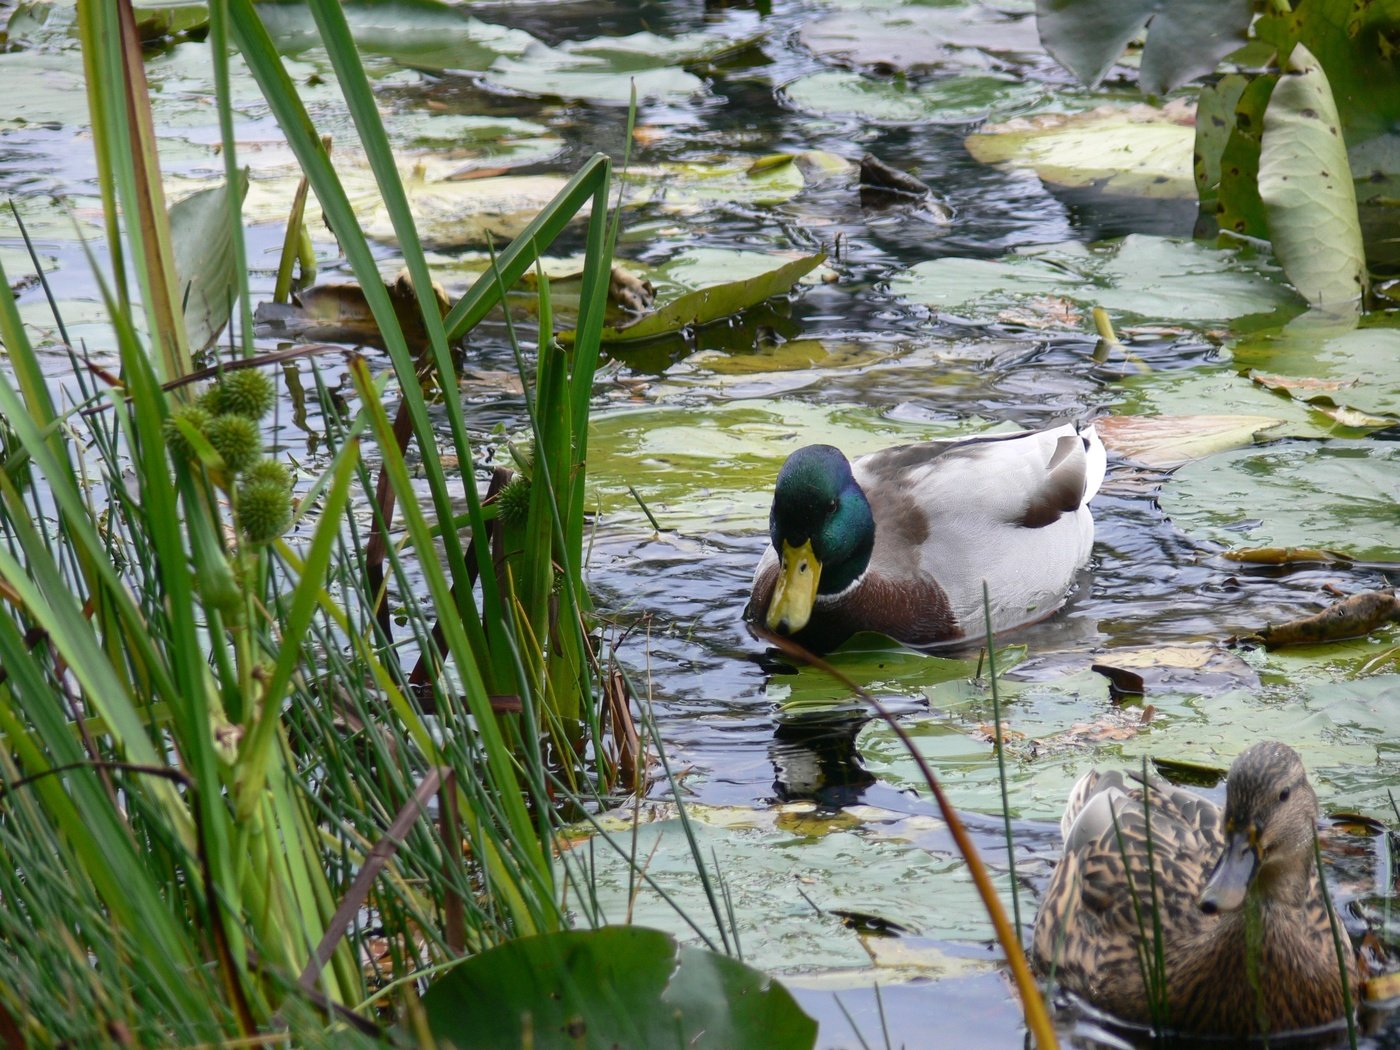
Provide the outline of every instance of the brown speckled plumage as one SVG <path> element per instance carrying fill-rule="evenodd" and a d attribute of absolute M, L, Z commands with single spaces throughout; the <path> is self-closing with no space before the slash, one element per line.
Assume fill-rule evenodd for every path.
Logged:
<path fill-rule="evenodd" d="M 1313 845 L 1318 808 L 1298 754 L 1279 742 L 1263 742 L 1242 753 L 1230 769 L 1225 810 L 1201 797 L 1152 777 L 1148 791 L 1138 777 L 1094 772 L 1076 785 L 1063 821 L 1066 847 L 1037 916 L 1032 950 L 1039 966 L 1065 988 L 1123 1020 L 1158 1024 L 1166 1030 L 1239 1036 L 1290 1031 L 1334 1022 L 1343 1016 L 1342 985 L 1332 933 L 1314 866 Z M 1237 854 L 1256 847 L 1258 859 L 1240 907 L 1207 912 L 1199 903 L 1233 832 Z M 1165 1017 L 1153 1015 L 1140 955 L 1153 959 L 1152 900 L 1154 886 L 1161 924 L 1166 1006 Z M 1355 960 L 1343 933 L 1352 989 L 1356 986 Z M 1148 867 L 1148 815 L 1154 871 Z"/>

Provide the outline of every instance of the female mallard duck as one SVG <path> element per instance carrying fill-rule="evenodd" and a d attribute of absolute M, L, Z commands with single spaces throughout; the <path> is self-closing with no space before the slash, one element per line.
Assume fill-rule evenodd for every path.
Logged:
<path fill-rule="evenodd" d="M 1318 804 L 1298 755 L 1283 743 L 1263 741 L 1239 755 L 1228 773 L 1224 810 L 1200 796 L 1152 778 L 1090 772 L 1075 786 L 1062 822 L 1066 846 L 1035 922 L 1033 949 L 1038 964 L 1062 986 L 1119 1018 L 1174 1031 L 1239 1037 L 1316 1027 L 1343 1017 L 1343 989 L 1331 925 L 1313 860 Z M 1156 947 L 1152 903 L 1154 887 L 1161 933 L 1160 950 Z M 1346 950 L 1348 982 L 1356 989 L 1355 957 Z M 1145 990 L 1144 968 L 1157 992 Z"/>
<path fill-rule="evenodd" d="M 859 631 L 875 631 L 917 647 L 984 636 L 982 581 L 988 585 L 994 631 L 1010 629 L 1043 619 L 1061 606 L 1092 545 L 1094 525 L 1088 506 L 1104 475 L 1105 452 L 1094 430 L 1065 425 L 1034 432 L 926 442 L 890 448 L 849 461 L 831 445 L 805 446 L 790 455 L 779 472 L 770 517 L 770 544 L 757 567 L 746 617 L 813 650 L 829 650 Z"/>

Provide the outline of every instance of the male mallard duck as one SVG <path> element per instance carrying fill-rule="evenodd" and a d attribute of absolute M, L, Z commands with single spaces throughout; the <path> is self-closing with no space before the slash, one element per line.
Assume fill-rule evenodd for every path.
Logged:
<path fill-rule="evenodd" d="M 746 617 L 815 650 L 832 649 L 858 631 L 875 631 L 917 647 L 984 636 L 982 581 L 987 581 L 994 630 L 1003 631 L 1042 619 L 1059 608 L 1092 547 L 1094 525 L 1088 506 L 1104 475 L 1106 453 L 1094 430 L 1065 425 L 1033 432 L 925 442 L 889 448 L 850 461 L 828 444 L 808 446 L 791 453 L 779 472 L 770 517 L 770 545 L 757 566 Z"/>
<path fill-rule="evenodd" d="M 1062 986 L 1119 1018 L 1181 1032 L 1242 1036 L 1295 1030 L 1331 1023 L 1344 1016 L 1343 991 L 1332 931 L 1313 858 L 1318 804 L 1298 755 L 1284 744 L 1270 741 L 1253 746 L 1236 759 L 1227 776 L 1225 810 L 1204 798 L 1151 776 L 1149 784 L 1117 772 L 1088 774 L 1074 787 L 1062 824 L 1066 845 L 1035 922 L 1033 949 L 1038 964 Z M 1157 969 L 1152 904 L 1154 886 L 1161 932 L 1161 969 Z M 1353 954 L 1347 949 L 1348 982 L 1355 993 L 1357 976 Z M 1144 962 L 1159 992 L 1151 997 L 1144 987 Z"/>

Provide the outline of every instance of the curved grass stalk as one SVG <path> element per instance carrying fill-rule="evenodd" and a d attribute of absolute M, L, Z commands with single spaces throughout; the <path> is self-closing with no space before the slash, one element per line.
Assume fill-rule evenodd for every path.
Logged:
<path fill-rule="evenodd" d="M 786 638 L 756 626 L 755 630 L 763 639 L 791 658 L 809 664 L 834 678 L 867 704 L 894 732 L 916 763 L 964 860 L 1005 955 L 1020 997 L 1027 1026 L 1040 1050 L 1054 1050 L 1058 1043 L 1043 996 L 1031 972 L 1016 931 L 1012 928 L 1000 899 L 976 848 L 930 766 L 899 721 L 879 700 L 825 660 Z"/>

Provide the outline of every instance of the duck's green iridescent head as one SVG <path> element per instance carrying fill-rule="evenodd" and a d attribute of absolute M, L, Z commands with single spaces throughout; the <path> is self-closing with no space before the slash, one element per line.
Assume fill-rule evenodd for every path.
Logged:
<path fill-rule="evenodd" d="M 778 475 L 770 517 L 770 539 L 781 560 L 780 575 L 765 619 L 769 629 L 785 634 L 795 634 L 807 624 L 818 594 L 837 594 L 855 581 L 868 566 L 874 542 L 875 524 L 866 496 L 852 475 L 849 462 L 839 450 L 826 444 L 803 447 L 788 457 Z"/>

